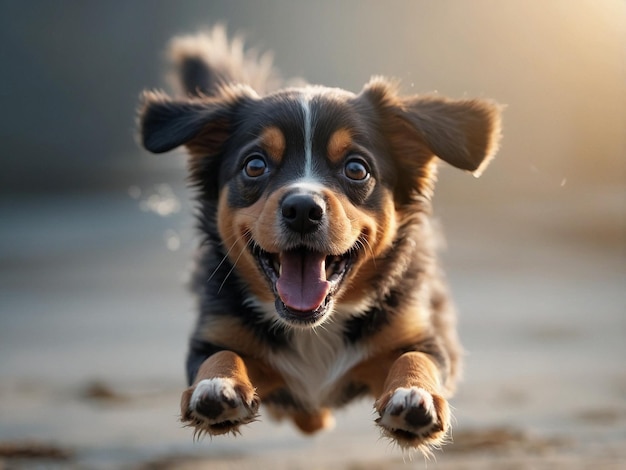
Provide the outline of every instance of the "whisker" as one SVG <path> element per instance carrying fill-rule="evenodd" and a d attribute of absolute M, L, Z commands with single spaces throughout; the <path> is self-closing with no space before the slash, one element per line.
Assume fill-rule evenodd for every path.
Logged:
<path fill-rule="evenodd" d="M 371 255 L 373 263 L 374 263 L 374 267 L 376 267 L 376 258 L 372 247 L 368 239 L 364 237 L 359 237 L 358 241 L 363 248 L 368 249 Z"/>
<path fill-rule="evenodd" d="M 316 325 L 316 326 L 312 328 L 312 332 L 317 336 L 319 337 L 320 335 L 318 330 L 328 331 L 326 326 L 323 322 L 322 324 Z M 332 318 L 328 320 L 327 321 L 326 323 L 332 323 Z"/>
<path fill-rule="evenodd" d="M 241 250 L 237 258 L 228 272 L 225 276 L 217 292 L 218 296 L 219 295 L 221 291 L 227 280 L 234 270 L 238 262 L 243 254 L 247 248 L 251 243 L 252 242 L 248 241 Z"/>
<path fill-rule="evenodd" d="M 240 240 L 249 232 L 245 232 L 244 234 L 238 237 L 235 237 L 235 239 L 231 246 L 228 250 L 226 254 L 222 259 L 218 265 L 214 270 L 207 280 L 209 283 L 212 279 L 217 273 L 221 267 L 225 262 L 239 240 Z"/>

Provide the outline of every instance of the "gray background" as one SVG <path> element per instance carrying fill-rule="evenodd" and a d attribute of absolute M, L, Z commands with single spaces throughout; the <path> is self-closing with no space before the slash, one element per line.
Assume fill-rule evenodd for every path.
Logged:
<path fill-rule="evenodd" d="M 249 43 L 273 51 L 282 74 L 358 91 L 371 75 L 382 74 L 399 78 L 406 93 L 438 92 L 451 97 L 487 97 L 505 104 L 503 148 L 481 179 L 442 166 L 434 209 L 447 234 L 447 246 L 442 255 L 460 312 L 460 332 L 467 351 L 465 379 L 452 403 L 456 420 L 454 439 L 428 468 L 622 468 L 626 461 L 626 376 L 624 372 L 626 314 L 626 5 L 622 0 L 324 1 L 0 1 L 0 161 L 0 464 L 37 466 L 39 461 L 5 460 L 2 445 L 32 446 L 32 442 L 54 445 L 74 455 L 60 467 L 95 468 L 235 468 L 407 468 L 399 451 L 378 438 L 368 400 L 339 413 L 337 429 L 314 438 L 300 437 L 289 425 L 272 423 L 267 417 L 246 429 L 242 437 L 192 443 L 190 430 L 181 429 L 176 419 L 187 337 L 194 320 L 194 303 L 184 288 L 195 238 L 181 151 L 153 157 L 135 145 L 134 118 L 140 90 L 165 87 L 163 49 L 172 35 L 193 32 L 219 21 L 246 35 Z"/>

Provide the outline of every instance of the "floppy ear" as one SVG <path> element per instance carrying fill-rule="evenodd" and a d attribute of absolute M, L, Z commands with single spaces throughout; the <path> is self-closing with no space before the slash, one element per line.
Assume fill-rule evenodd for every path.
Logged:
<path fill-rule="evenodd" d="M 422 136 L 426 144 L 437 157 L 458 168 L 472 172 L 475 176 L 479 176 L 497 151 L 500 138 L 500 107 L 493 102 L 479 99 L 457 100 L 431 96 L 429 97 L 411 97 L 403 100 L 404 114 L 406 118 Z"/>
<path fill-rule="evenodd" d="M 141 142 L 146 149 L 154 153 L 163 153 L 184 144 L 189 154 L 188 165 L 190 175 L 190 182 L 201 189 L 208 199 L 217 198 L 219 187 L 218 176 L 224 144 L 232 132 L 233 114 L 242 101 L 253 96 L 253 92 L 246 87 L 223 88 L 220 97 L 172 99 L 160 92 L 144 92 L 139 112 L 139 126 Z"/>
<path fill-rule="evenodd" d="M 213 122 L 225 120 L 229 112 L 229 107 L 225 105 L 223 101 L 212 99 L 203 100 L 179 99 L 174 100 L 162 93 L 146 91 L 142 95 L 142 102 L 139 112 L 139 122 L 141 141 L 144 147 L 149 151 L 155 153 L 163 153 L 185 144 L 188 144 L 201 134 L 204 128 Z"/>
<path fill-rule="evenodd" d="M 379 126 L 391 150 L 392 156 L 399 170 L 399 179 L 396 189 L 396 195 L 402 203 L 413 199 L 413 194 L 429 197 L 432 195 L 436 171 L 436 157 L 458 168 L 471 172 L 478 177 L 497 150 L 500 137 L 500 108 L 496 103 L 483 100 L 455 100 L 434 96 L 399 97 L 395 85 L 381 78 L 376 78 L 366 85 L 359 98 L 364 98 L 377 109 Z"/>

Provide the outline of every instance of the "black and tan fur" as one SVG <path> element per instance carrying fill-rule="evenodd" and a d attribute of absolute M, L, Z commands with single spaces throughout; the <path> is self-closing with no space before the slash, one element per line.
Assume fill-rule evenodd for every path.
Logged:
<path fill-rule="evenodd" d="M 171 47 L 179 78 L 180 97 L 172 98 L 160 92 L 145 92 L 139 115 L 143 146 L 156 154 L 184 145 L 189 153 L 190 180 L 197 191 L 199 226 L 203 239 L 199 248 L 193 286 L 199 300 L 199 317 L 190 342 L 187 368 L 190 387 L 182 393 L 181 418 L 198 433 L 219 434 L 239 431 L 241 426 L 256 420 L 260 403 L 276 418 L 289 418 L 306 434 L 332 426 L 332 408 L 341 407 L 360 395 L 371 395 L 382 431 L 403 447 L 424 449 L 442 443 L 451 424 L 447 397 L 453 392 L 459 374 L 461 349 L 455 329 L 455 315 L 437 263 L 430 205 L 439 160 L 478 175 L 496 151 L 500 133 L 499 106 L 484 100 L 452 100 L 437 96 L 400 96 L 394 83 L 374 77 L 358 94 L 336 89 L 308 85 L 278 89 L 280 83 L 268 60 L 244 52 L 241 41 L 229 42 L 220 27 L 209 34 L 175 39 Z"/>

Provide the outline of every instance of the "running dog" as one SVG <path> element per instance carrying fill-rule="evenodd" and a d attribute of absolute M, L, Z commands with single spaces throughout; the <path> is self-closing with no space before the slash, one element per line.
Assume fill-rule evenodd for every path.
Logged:
<path fill-rule="evenodd" d="M 189 386 L 182 394 L 180 419 L 199 435 L 234 433 L 257 419 L 261 402 L 273 418 L 289 418 L 306 434 L 333 426 L 332 410 L 366 394 L 373 397 L 377 426 L 401 447 L 427 450 L 444 442 L 451 420 L 448 401 L 458 377 L 462 350 L 456 332 L 455 314 L 436 256 L 437 237 L 432 227 L 431 203 L 439 161 L 479 176 L 497 150 L 500 134 L 500 107 L 492 101 L 473 99 L 454 100 L 438 96 L 401 96 L 395 82 L 375 77 L 357 94 L 340 89 L 306 85 L 283 87 L 268 57 L 246 51 L 240 39 L 229 41 L 223 28 L 214 28 L 210 33 L 174 39 L 170 47 L 180 90 L 176 98 L 157 91 L 144 91 L 139 113 L 141 141 L 147 150 L 161 154 L 183 145 L 187 149 L 190 181 L 195 190 L 201 239 L 192 284 L 198 299 L 199 317 L 190 341 L 187 363 Z"/>

